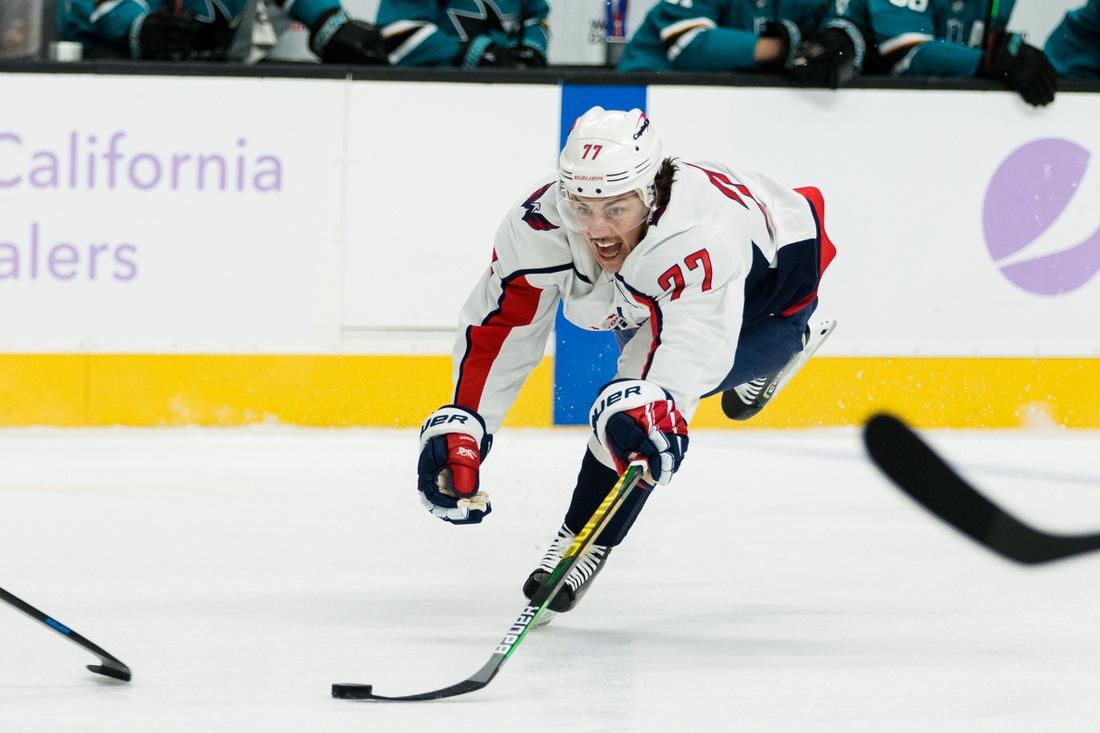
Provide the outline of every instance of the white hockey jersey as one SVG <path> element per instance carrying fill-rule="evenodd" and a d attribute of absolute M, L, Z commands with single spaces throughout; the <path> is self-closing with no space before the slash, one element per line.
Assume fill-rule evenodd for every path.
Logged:
<path fill-rule="evenodd" d="M 790 314 L 814 300 L 820 276 L 835 252 L 823 230 L 823 203 L 816 189 L 791 190 L 762 175 L 734 170 L 715 162 L 680 162 L 669 203 L 652 214 L 647 233 L 615 275 L 602 270 L 581 235 L 563 226 L 555 205 L 556 174 L 541 181 L 511 209 L 497 232 L 492 262 L 463 307 L 454 352 L 454 402 L 481 413 L 489 433 L 496 433 L 529 373 L 539 364 L 561 300 L 566 319 L 587 330 L 639 329 L 620 355 L 617 376 L 650 380 L 668 391 L 688 422 L 702 397 L 716 388 L 732 368 L 742 322 L 777 313 Z"/>

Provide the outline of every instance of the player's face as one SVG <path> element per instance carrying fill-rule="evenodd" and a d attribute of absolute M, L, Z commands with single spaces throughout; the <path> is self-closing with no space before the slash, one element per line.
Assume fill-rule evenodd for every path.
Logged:
<path fill-rule="evenodd" d="M 626 258 L 644 237 L 649 213 L 648 209 L 635 191 L 618 197 L 608 198 L 593 198 L 581 197 L 570 199 L 569 204 L 575 216 L 578 229 L 585 239 L 601 268 L 610 273 L 618 273 Z"/>

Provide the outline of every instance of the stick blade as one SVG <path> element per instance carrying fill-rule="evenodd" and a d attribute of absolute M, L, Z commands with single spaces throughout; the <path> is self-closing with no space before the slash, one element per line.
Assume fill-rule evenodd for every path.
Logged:
<path fill-rule="evenodd" d="M 123 664 L 121 668 L 117 668 L 105 665 L 87 665 L 87 669 L 94 673 L 120 680 L 128 683 L 132 677 L 130 669 Z"/>
<path fill-rule="evenodd" d="M 395 696 L 391 697 L 374 694 L 372 685 L 368 684 L 341 683 L 333 684 L 331 692 L 333 698 L 342 699 L 383 701 L 423 701 L 447 698 L 464 694 L 484 688 L 488 682 L 474 679 L 468 679 L 460 683 L 434 691 L 404 696 Z"/>
<path fill-rule="evenodd" d="M 887 477 L 908 495 L 938 517 L 975 541 L 1005 558 L 1023 564 L 1039 564 L 1100 549 L 1100 534 L 1062 536 L 1049 534 L 1028 526 L 993 503 L 963 479 L 906 425 L 894 416 L 879 414 L 871 418 L 864 427 L 864 441 L 871 459 Z"/>

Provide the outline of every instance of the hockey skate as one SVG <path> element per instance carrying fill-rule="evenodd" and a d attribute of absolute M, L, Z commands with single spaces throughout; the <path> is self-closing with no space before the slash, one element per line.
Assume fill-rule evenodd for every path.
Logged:
<path fill-rule="evenodd" d="M 564 584 L 535 624 L 535 628 L 539 628 L 549 623 L 557 614 L 571 610 L 577 605 L 601 570 L 612 548 L 593 543 L 566 576 Z M 524 595 L 530 600 L 544 583 L 575 539 L 576 535 L 563 524 L 539 566 L 530 574 L 523 587 Z"/>
<path fill-rule="evenodd" d="M 829 336 L 836 326 L 836 321 L 823 321 L 808 325 L 803 336 L 803 349 L 792 356 L 786 365 L 778 371 L 750 381 L 723 392 L 721 403 L 724 414 L 731 419 L 741 421 L 748 420 L 757 414 L 770 402 L 813 355 Z"/>

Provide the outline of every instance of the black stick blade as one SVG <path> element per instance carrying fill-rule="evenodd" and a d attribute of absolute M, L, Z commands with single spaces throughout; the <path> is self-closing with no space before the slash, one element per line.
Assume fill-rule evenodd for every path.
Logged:
<path fill-rule="evenodd" d="M 120 668 L 104 665 L 87 665 L 87 669 L 97 674 L 128 682 L 131 680 L 131 673 L 128 667 L 124 665 Z"/>
<path fill-rule="evenodd" d="M 103 665 L 86 665 L 90 671 L 124 681 L 131 681 L 131 672 L 128 666 L 86 638 L 0 587 L 0 600 L 59 634 L 98 657 Z"/>
<path fill-rule="evenodd" d="M 331 692 L 333 698 L 341 699 L 387 701 L 423 701 L 447 698 L 464 694 L 481 689 L 487 685 L 487 681 L 485 682 L 469 679 L 457 684 L 430 692 L 404 696 L 383 696 L 373 694 L 372 685 L 348 683 L 332 685 Z"/>
<path fill-rule="evenodd" d="M 907 426 L 895 417 L 880 414 L 871 418 L 864 427 L 864 440 L 870 456 L 876 465 L 902 490 L 932 513 L 982 545 L 1010 560 L 1024 564 L 1039 564 L 1100 549 L 1100 534 L 1078 535 L 1055 535 L 1037 530 L 1025 524 L 993 503 L 964 480 Z"/>

